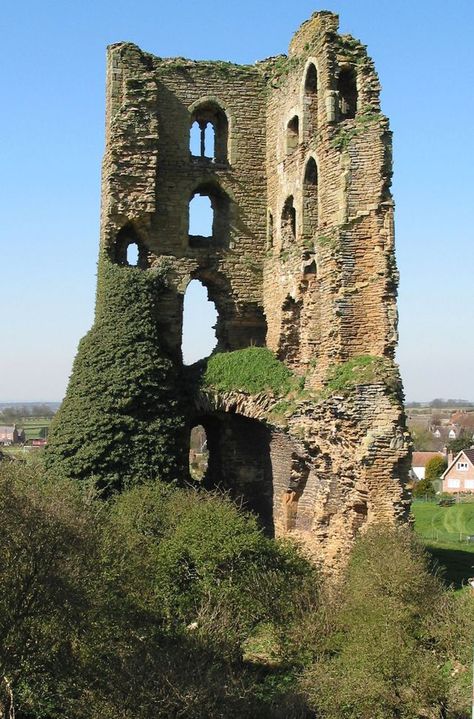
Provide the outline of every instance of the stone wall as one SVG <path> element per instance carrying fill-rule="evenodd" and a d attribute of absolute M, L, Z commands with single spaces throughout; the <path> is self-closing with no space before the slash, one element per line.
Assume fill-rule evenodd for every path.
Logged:
<path fill-rule="evenodd" d="M 364 47 L 350 36 L 337 35 L 338 17 L 321 11 L 304 23 L 291 41 L 289 53 L 248 66 L 155 57 L 126 42 L 108 48 L 106 146 L 103 168 L 100 267 L 110 262 L 127 265 L 127 244 L 138 244 L 138 266 L 146 272 L 160 267 L 168 279 L 157 317 L 165 350 L 185 379 L 181 350 L 183 296 L 190 279 L 201 279 L 218 311 L 217 352 L 266 344 L 290 369 L 304 377 L 306 393 L 293 398 L 283 418 L 272 410 L 282 398 L 202 392 L 188 380 L 182 401 L 187 401 L 189 429 L 200 422 L 207 430 L 210 453 L 207 485 L 222 485 L 259 513 L 268 531 L 298 536 L 329 569 L 343 561 L 357 532 L 371 522 L 402 520 L 408 510 L 404 489 L 407 474 L 408 446 L 399 380 L 393 360 L 397 336 L 396 294 L 398 278 L 394 256 L 393 203 L 391 196 L 391 136 L 387 118 L 380 113 L 378 77 Z M 339 394 L 329 391 L 332 369 L 349 360 L 366 355 L 384 360 L 397 390 L 377 377 Z M 212 237 L 189 236 L 189 203 L 196 192 L 209 196 L 214 210 Z M 214 156 L 203 150 L 193 157 L 190 151 L 190 128 L 196 121 L 203 143 L 205 127 L 215 129 Z M 107 303 L 99 280 L 97 301 Z"/>

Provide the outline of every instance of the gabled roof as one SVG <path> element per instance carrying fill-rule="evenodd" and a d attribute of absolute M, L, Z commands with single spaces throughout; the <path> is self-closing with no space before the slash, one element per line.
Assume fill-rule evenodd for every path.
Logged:
<path fill-rule="evenodd" d="M 445 456 L 440 452 L 432 451 L 426 451 L 424 452 L 413 452 L 412 459 L 412 467 L 425 467 L 428 461 L 435 457 L 441 457 Z"/>
<path fill-rule="evenodd" d="M 445 471 L 441 477 L 443 480 L 449 472 L 462 455 L 464 455 L 474 468 L 474 448 L 469 448 L 471 449 L 462 450 L 456 455 L 451 463 Z"/>

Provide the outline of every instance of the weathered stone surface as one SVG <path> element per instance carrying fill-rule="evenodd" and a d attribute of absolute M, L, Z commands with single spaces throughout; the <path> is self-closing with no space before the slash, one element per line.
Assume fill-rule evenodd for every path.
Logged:
<path fill-rule="evenodd" d="M 222 484 L 258 511 L 269 530 L 301 537 L 313 555 L 331 569 L 345 559 L 355 534 L 370 522 L 402 520 L 408 507 L 404 493 L 408 453 L 401 398 L 379 380 L 359 385 L 337 398 L 324 390 L 331 367 L 365 354 L 392 362 L 397 338 L 396 294 L 398 278 L 394 257 L 393 206 L 391 195 L 391 136 L 387 118 L 380 113 L 379 81 L 364 47 L 350 36 L 337 35 L 338 17 L 323 11 L 304 23 L 291 42 L 289 56 L 277 56 L 251 66 L 152 57 L 130 44 L 115 44 L 108 49 L 106 147 L 103 167 L 101 261 L 125 263 L 127 243 L 136 242 L 140 249 L 140 268 L 166 267 L 168 280 L 158 319 L 167 353 L 181 367 L 183 294 L 191 278 L 201 279 L 218 311 L 217 352 L 265 344 L 295 372 L 304 376 L 308 396 L 293 403 L 286 417 L 271 412 L 279 397 L 197 391 L 189 403 L 189 428 L 200 422 L 207 430 L 210 455 L 207 484 Z M 189 203 L 195 191 L 210 195 L 215 209 L 213 237 L 191 238 L 188 229 Z M 189 135 L 192 121 L 215 125 L 215 158 L 190 156 Z"/>

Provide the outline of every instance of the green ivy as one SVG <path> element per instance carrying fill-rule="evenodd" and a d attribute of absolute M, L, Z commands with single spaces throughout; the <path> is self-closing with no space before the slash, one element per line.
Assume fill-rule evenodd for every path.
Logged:
<path fill-rule="evenodd" d="M 184 423 L 178 397 L 179 378 L 172 362 L 162 350 L 157 322 L 159 298 L 164 287 L 163 272 L 114 265 L 105 259 L 99 273 L 99 299 L 94 326 L 80 342 L 66 396 L 51 426 L 45 459 L 47 467 L 68 477 L 81 480 L 94 477 L 99 487 L 121 489 L 134 483 L 133 477 L 170 479 L 185 475 L 178 459 L 185 454 L 180 450 L 184 434 Z"/>

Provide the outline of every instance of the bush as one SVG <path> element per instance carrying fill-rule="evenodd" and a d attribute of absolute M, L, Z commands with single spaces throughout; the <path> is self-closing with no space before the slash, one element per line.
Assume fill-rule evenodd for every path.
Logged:
<path fill-rule="evenodd" d="M 443 456 L 439 455 L 430 459 L 427 463 L 425 467 L 425 478 L 430 481 L 439 479 L 444 472 L 447 468 L 447 464 L 446 460 Z"/>
<path fill-rule="evenodd" d="M 327 719 L 389 719 L 415 719 L 423 717 L 453 716 L 462 717 L 468 714 L 446 714 L 453 707 L 453 694 L 457 694 L 456 709 L 467 710 L 466 693 L 461 700 L 458 690 L 453 690 L 457 680 L 446 671 L 449 649 L 452 661 L 465 651 L 449 641 L 447 627 L 441 635 L 433 616 L 433 609 L 446 602 L 452 612 L 452 598 L 447 596 L 440 581 L 430 571 L 426 555 L 409 529 L 371 528 L 356 544 L 342 587 L 325 611 L 325 622 L 318 621 L 318 626 L 326 626 L 324 638 L 318 637 L 317 659 L 304 675 L 303 684 L 317 716 Z M 464 642 L 470 648 L 474 637 L 473 622 L 469 618 L 469 630 Z M 469 665 L 469 657 L 464 656 L 463 673 Z M 437 611 L 438 621 L 444 621 Z"/>
<path fill-rule="evenodd" d="M 432 483 L 429 479 L 425 477 L 417 482 L 414 486 L 412 492 L 412 496 L 415 498 L 419 498 L 426 497 L 430 498 L 435 496 L 435 490 Z"/>
<path fill-rule="evenodd" d="M 18 719 L 108 719 L 149 719 L 181 716 L 193 719 L 301 717 L 302 699 L 282 681 L 266 682 L 267 670 L 242 662 L 243 645 L 262 621 L 278 625 L 287 622 L 301 586 L 315 580 L 314 569 L 293 547 L 264 538 L 251 515 L 241 513 L 227 498 L 177 489 L 165 483 L 143 484 L 104 503 L 96 499 L 85 483 L 45 480 L 38 468 L 8 465 L 0 469 L 0 530 L 2 545 L 0 580 L 4 589 L 0 602 L 1 666 L 0 714 L 8 715 L 13 695 Z"/>

